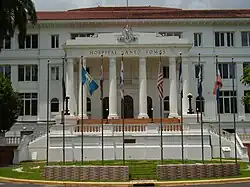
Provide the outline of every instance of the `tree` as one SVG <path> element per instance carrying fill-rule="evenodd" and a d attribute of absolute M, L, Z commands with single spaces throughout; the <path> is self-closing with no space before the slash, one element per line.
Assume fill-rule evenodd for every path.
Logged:
<path fill-rule="evenodd" d="M 2 50 L 4 38 L 5 39 L 13 36 L 16 30 L 20 31 L 18 37 L 19 43 L 24 43 L 27 32 L 27 24 L 30 23 L 34 25 L 37 23 L 37 17 L 35 8 L 34 4 L 32 0 L 0 0 L 0 26 L 1 24 L 0 31 L 0 51 Z"/>
<path fill-rule="evenodd" d="M 250 65 L 249 65 L 245 67 L 244 66 L 243 72 L 243 76 L 242 74 L 241 80 L 242 84 L 244 84 L 246 86 L 250 86 Z M 250 104 L 250 92 L 246 92 L 245 96 L 243 96 L 242 101 L 244 104 Z"/>
<path fill-rule="evenodd" d="M 20 110 L 21 106 L 21 101 L 18 94 L 13 90 L 11 82 L 8 78 L 5 78 L 0 72 L 0 131 L 8 131 L 16 121 L 19 115 Z"/>

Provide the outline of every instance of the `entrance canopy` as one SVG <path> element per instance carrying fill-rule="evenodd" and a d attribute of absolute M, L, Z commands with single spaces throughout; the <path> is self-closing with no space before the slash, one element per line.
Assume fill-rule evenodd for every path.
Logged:
<path fill-rule="evenodd" d="M 73 58 L 83 56 L 86 58 L 91 57 L 99 57 L 102 55 L 106 57 L 112 57 L 124 55 L 125 56 L 138 56 L 145 57 L 152 56 L 152 57 L 161 55 L 164 56 L 178 56 L 181 51 L 184 56 L 187 56 L 187 54 L 192 45 L 187 39 L 180 38 L 176 36 L 163 36 L 159 34 L 155 33 L 133 33 L 131 28 L 127 25 L 121 33 L 102 33 L 94 35 L 91 37 L 79 37 L 75 39 L 67 40 L 63 47 L 69 58 Z"/>

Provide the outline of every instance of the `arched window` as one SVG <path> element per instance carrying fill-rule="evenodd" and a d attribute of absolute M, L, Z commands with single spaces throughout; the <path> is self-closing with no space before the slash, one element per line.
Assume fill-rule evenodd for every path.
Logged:
<path fill-rule="evenodd" d="M 91 100 L 88 96 L 87 99 L 87 112 L 91 112 Z"/>
<path fill-rule="evenodd" d="M 53 98 L 52 100 L 51 98 L 51 112 L 59 112 L 59 100 L 57 98 Z"/>
<path fill-rule="evenodd" d="M 196 109 L 199 113 L 200 111 L 200 107 L 202 110 L 203 113 L 204 111 L 204 105 L 205 101 L 203 97 L 201 97 L 201 101 L 199 96 L 198 95 L 196 98 Z"/>
<path fill-rule="evenodd" d="M 166 96 L 164 99 L 164 111 L 169 111 L 169 96 Z"/>

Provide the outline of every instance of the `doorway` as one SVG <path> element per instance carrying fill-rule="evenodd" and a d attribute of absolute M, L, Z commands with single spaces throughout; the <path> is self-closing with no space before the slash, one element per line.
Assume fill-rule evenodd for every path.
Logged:
<path fill-rule="evenodd" d="M 148 96 L 147 99 L 147 113 L 150 119 L 151 118 L 153 117 L 153 109 L 152 111 L 153 107 L 152 102 L 152 98 Z"/>
<path fill-rule="evenodd" d="M 102 108 L 103 112 L 103 119 L 107 119 L 109 114 L 109 97 L 104 97 L 103 100 L 103 104 Z"/>
<path fill-rule="evenodd" d="M 122 118 L 124 116 L 124 118 L 134 118 L 134 113 L 133 102 L 133 98 L 131 96 L 127 95 L 125 96 L 124 97 L 124 115 L 123 113 L 123 98 L 121 101 L 121 114 Z"/>

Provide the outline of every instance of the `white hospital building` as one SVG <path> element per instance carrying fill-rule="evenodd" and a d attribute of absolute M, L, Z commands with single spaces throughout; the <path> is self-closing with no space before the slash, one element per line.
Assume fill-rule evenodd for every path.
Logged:
<path fill-rule="evenodd" d="M 100 159 L 99 157 L 91 158 L 100 148 L 93 149 L 93 132 L 98 138 L 100 134 L 100 124 L 94 123 L 101 118 L 102 109 L 105 118 L 111 121 L 121 118 L 121 98 L 119 88 L 120 64 L 123 54 L 124 70 L 125 111 L 126 125 L 139 126 L 141 130 L 137 133 L 137 127 L 127 131 L 130 137 L 138 137 L 134 143 L 142 146 L 144 151 L 149 144 L 152 146 L 159 134 L 157 129 L 158 123 L 144 123 L 147 118 L 157 121 L 160 117 L 160 113 L 158 93 L 156 85 L 160 57 L 163 65 L 164 85 L 164 100 L 163 109 L 166 126 L 173 126 L 171 119 L 180 117 L 181 111 L 179 88 L 179 63 L 182 58 L 183 96 L 183 111 L 185 131 L 187 138 L 186 143 L 190 140 L 187 146 L 186 157 L 197 158 L 193 152 L 199 148 L 200 144 L 196 136 L 200 131 L 200 127 L 197 121 L 196 109 L 200 107 L 197 89 L 198 65 L 199 61 L 202 65 L 203 85 L 203 118 L 206 131 L 205 136 L 205 142 L 206 158 L 218 157 L 218 141 L 218 121 L 215 98 L 213 94 L 213 87 L 216 76 L 215 65 L 217 54 L 223 85 L 221 92 L 221 125 L 223 132 L 223 145 L 232 149 L 229 155 L 233 156 L 233 147 L 234 143 L 230 137 L 233 133 L 233 98 L 231 66 L 232 58 L 236 64 L 235 90 L 236 96 L 236 111 L 238 155 L 243 158 L 246 150 L 242 144 L 250 142 L 250 105 L 242 104 L 241 99 L 250 88 L 242 84 L 240 80 L 243 73 L 243 68 L 250 63 L 250 9 L 242 10 L 185 10 L 174 8 L 145 6 L 141 7 L 102 7 L 86 8 L 63 11 L 38 12 L 38 24 L 34 26 L 29 26 L 26 41 L 22 44 L 18 44 L 18 33 L 11 39 L 6 39 L 0 57 L 0 71 L 11 80 L 14 89 L 22 95 L 23 107 L 18 121 L 5 136 L 13 137 L 28 134 L 39 134 L 39 138 L 33 140 L 28 144 L 33 159 L 44 159 L 45 153 L 38 147 L 46 142 L 38 143 L 40 138 L 45 136 L 47 114 L 47 86 L 49 82 L 49 117 L 51 121 L 55 121 L 62 111 L 62 58 L 66 56 L 65 67 L 66 95 L 70 97 L 69 102 L 70 118 L 77 120 L 82 115 L 86 122 L 96 130 L 85 130 L 87 142 L 92 146 L 86 159 Z M 104 99 L 102 107 L 99 88 L 91 97 L 85 87 L 82 96 L 81 87 L 81 68 L 82 64 L 98 84 L 100 80 L 100 66 L 103 59 L 104 66 Z M 106 121 L 106 134 L 107 142 L 115 141 L 115 135 L 109 132 L 116 132 L 111 126 L 120 125 Z M 179 149 L 167 143 L 176 140 L 167 139 L 166 144 L 167 154 L 179 155 Z M 79 138 L 80 134 L 75 129 L 72 135 L 76 137 L 75 153 L 80 159 Z M 166 137 L 179 136 L 177 127 L 177 132 L 170 128 L 166 127 Z M 193 96 L 191 105 L 195 114 L 188 114 L 189 105 L 188 94 Z M 151 133 L 147 140 L 141 137 L 143 133 Z M 149 152 L 142 158 L 156 158 Z M 139 153 L 131 153 L 130 158 L 138 158 Z M 58 149 L 54 147 L 51 138 L 50 143 L 52 152 Z M 114 151 L 117 159 L 121 156 L 119 151 Z M 60 159 L 57 154 L 52 156 L 54 160 Z M 107 149 L 114 150 L 112 142 Z M 149 148 L 152 153 L 157 149 Z M 47 80 L 49 63 L 49 80 Z M 107 158 L 114 157 L 106 154 Z M 82 98 L 84 105 L 81 107 Z M 67 158 L 72 158 L 69 153 Z M 91 134 L 92 139 L 87 136 Z M 198 57 L 200 52 L 200 62 Z M 137 147 L 137 151 L 141 150 Z"/>

